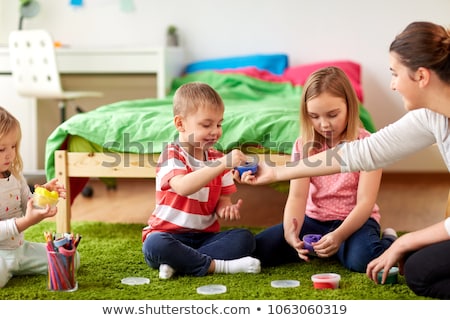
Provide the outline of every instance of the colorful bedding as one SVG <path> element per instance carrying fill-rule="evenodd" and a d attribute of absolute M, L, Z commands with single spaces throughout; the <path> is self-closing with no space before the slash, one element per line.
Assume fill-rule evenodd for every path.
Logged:
<path fill-rule="evenodd" d="M 191 63 L 186 66 L 185 71 L 187 73 L 202 71 L 214 70 L 235 69 L 248 67 L 252 67 L 269 72 L 276 75 L 282 75 L 288 66 L 288 56 L 285 54 L 257 54 L 253 55 L 250 55 L 204 60 Z"/>
<path fill-rule="evenodd" d="M 264 69 L 243 68 L 234 70 L 204 71 L 191 73 L 174 80 L 171 91 L 166 99 L 147 99 L 122 101 L 100 107 L 90 112 L 77 114 L 58 126 L 48 138 L 46 146 L 46 171 L 48 179 L 55 177 L 54 162 L 54 151 L 60 149 L 65 149 L 69 151 L 92 152 L 112 151 L 130 153 L 160 153 L 166 144 L 175 138 L 176 132 L 173 125 L 172 102 L 173 93 L 182 84 L 193 81 L 206 82 L 216 89 L 225 102 L 225 112 L 223 126 L 224 133 L 216 147 L 223 151 L 247 145 L 257 146 L 265 152 L 272 152 L 290 154 L 292 145 L 299 133 L 299 104 L 302 86 L 285 77 L 267 73 Z M 374 132 L 375 128 L 370 115 L 361 103 L 360 108 L 360 116 L 363 124 L 370 132 Z"/>

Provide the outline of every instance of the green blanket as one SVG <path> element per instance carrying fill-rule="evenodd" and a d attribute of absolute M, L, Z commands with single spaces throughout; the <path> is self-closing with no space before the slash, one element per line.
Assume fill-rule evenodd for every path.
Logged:
<path fill-rule="evenodd" d="M 66 149 L 70 151 L 113 151 L 131 153 L 160 153 L 165 145 L 176 137 L 176 131 L 173 124 L 172 99 L 174 91 L 182 84 L 194 81 L 206 82 L 216 89 L 225 102 L 225 112 L 223 124 L 223 135 L 217 145 L 218 149 L 224 151 L 244 145 L 258 145 L 273 152 L 290 154 L 292 145 L 299 133 L 299 104 L 302 87 L 285 82 L 270 82 L 235 73 L 219 73 L 212 71 L 206 71 L 191 74 L 175 79 L 170 94 L 164 99 L 147 99 L 122 101 L 100 107 L 92 111 L 75 115 L 57 127 L 47 139 L 45 168 L 48 180 L 55 176 L 54 165 L 54 152 L 59 149 Z M 361 104 L 360 109 L 361 120 L 368 131 L 375 132 L 375 127 L 368 111 Z M 67 138 L 75 135 L 86 142 L 73 147 Z"/>

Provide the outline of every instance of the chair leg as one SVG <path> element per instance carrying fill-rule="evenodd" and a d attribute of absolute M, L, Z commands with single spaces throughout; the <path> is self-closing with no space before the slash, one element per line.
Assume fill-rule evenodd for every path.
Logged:
<path fill-rule="evenodd" d="M 83 197 L 90 198 L 92 198 L 94 193 L 94 190 L 92 186 L 87 185 L 87 186 L 84 187 L 81 193 Z"/>
<path fill-rule="evenodd" d="M 449 189 L 448 199 L 446 211 L 446 213 L 445 217 L 450 217 L 450 191 Z"/>
<path fill-rule="evenodd" d="M 63 123 L 66 119 L 66 110 L 67 102 L 63 100 L 61 101 L 60 101 L 58 105 L 60 110 L 60 122 Z"/>

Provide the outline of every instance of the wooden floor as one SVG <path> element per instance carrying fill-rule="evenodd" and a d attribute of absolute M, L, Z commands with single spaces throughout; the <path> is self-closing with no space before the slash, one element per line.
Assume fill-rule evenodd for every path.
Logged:
<path fill-rule="evenodd" d="M 442 220 L 445 214 L 450 184 L 449 174 L 399 174 L 385 173 L 383 177 L 378 200 L 382 217 L 382 227 L 391 227 L 401 231 L 412 231 Z M 75 200 L 72 207 L 72 221 L 98 221 L 128 223 L 142 223 L 144 226 L 154 207 L 154 179 L 118 179 L 116 190 L 107 190 L 104 184 L 99 180 L 91 180 L 89 184 L 94 188 L 94 194 L 92 198 L 86 198 L 80 195 Z M 287 195 L 267 186 L 261 186 L 255 187 L 243 185 L 238 185 L 238 191 L 234 198 L 242 198 L 244 202 L 241 213 L 242 217 L 239 222 L 222 222 L 222 225 L 241 226 L 259 226 L 264 227 L 281 222 L 283 210 Z"/>

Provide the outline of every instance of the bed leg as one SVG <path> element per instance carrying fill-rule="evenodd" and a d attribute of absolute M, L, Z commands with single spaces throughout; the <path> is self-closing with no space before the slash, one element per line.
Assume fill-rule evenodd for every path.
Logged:
<path fill-rule="evenodd" d="M 70 221 L 71 223 L 70 192 L 70 187 L 68 171 L 67 150 L 56 150 L 55 153 L 55 175 L 59 182 L 65 186 L 67 192 L 66 195 L 66 199 L 60 198 L 57 206 L 58 208 L 58 212 L 56 216 L 56 232 L 61 233 L 70 232 L 71 228 Z"/>

